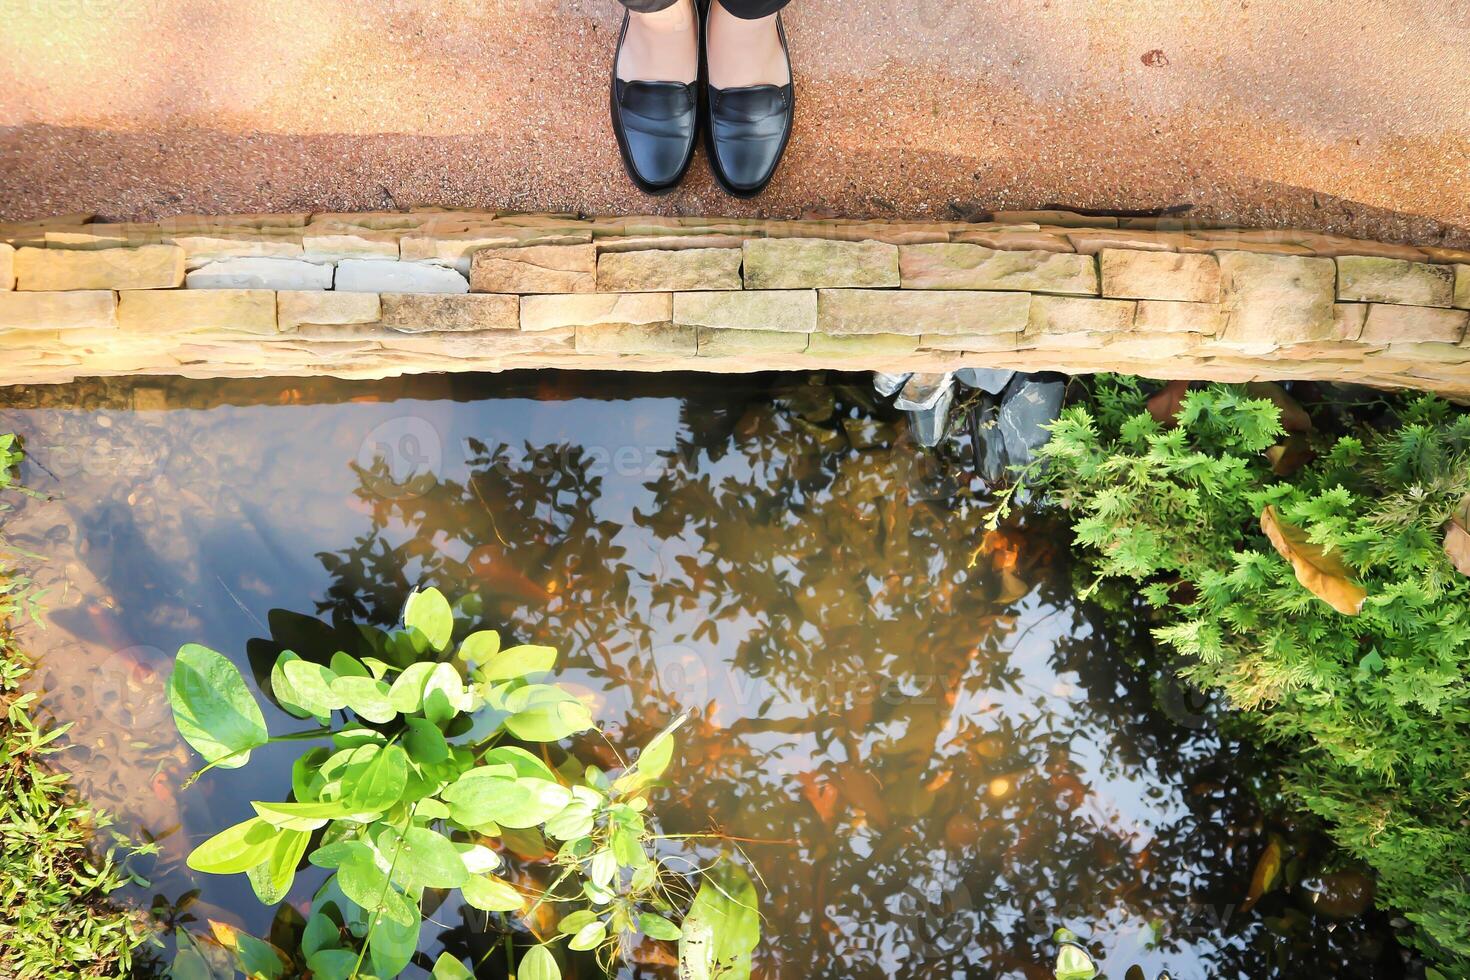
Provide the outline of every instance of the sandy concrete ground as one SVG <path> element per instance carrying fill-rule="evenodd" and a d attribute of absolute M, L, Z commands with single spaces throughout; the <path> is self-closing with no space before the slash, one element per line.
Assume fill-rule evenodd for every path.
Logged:
<path fill-rule="evenodd" d="M 0 0 L 0 219 L 83 210 L 136 219 L 185 212 L 375 208 L 419 204 L 619 212 L 941 217 L 1050 205 L 1139 212 L 1187 205 L 1194 216 L 1253 225 L 1295 225 L 1394 240 L 1470 245 L 1470 0 L 912 0 L 796 0 L 787 16 L 799 84 L 798 125 L 784 168 L 764 198 L 745 204 L 719 194 L 700 160 L 678 194 L 654 200 L 635 192 L 622 175 L 607 119 L 605 85 L 620 8 L 602 0 Z"/>

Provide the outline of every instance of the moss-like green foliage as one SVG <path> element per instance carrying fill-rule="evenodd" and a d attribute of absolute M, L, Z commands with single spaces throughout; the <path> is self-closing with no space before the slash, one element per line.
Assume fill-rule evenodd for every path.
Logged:
<path fill-rule="evenodd" d="M 1408 939 L 1455 976 L 1470 975 L 1470 579 L 1455 570 L 1444 550 L 1445 526 L 1470 489 L 1470 414 L 1428 396 L 1393 401 L 1389 423 L 1370 426 L 1350 419 L 1306 435 L 1316 458 L 1289 476 L 1276 476 L 1266 452 L 1285 438 L 1277 405 L 1237 386 L 1215 386 L 1188 394 L 1172 428 L 1153 418 L 1135 381 L 1105 377 L 1096 383 L 1092 406 L 1067 409 L 1029 476 L 1070 512 L 1077 542 L 1094 559 L 1098 580 L 1132 580 L 1161 615 L 1155 636 L 1179 654 L 1181 672 L 1201 686 L 1219 689 L 1257 721 L 1260 732 L 1292 749 L 1291 789 L 1306 807 L 1326 820 L 1339 844 L 1377 869 L 1381 903 L 1399 909 L 1416 927 Z M 1316 566 L 1318 589 L 1367 590 L 1359 615 L 1343 614 L 1308 589 L 1262 531 L 1261 512 L 1272 506 Z"/>
<path fill-rule="evenodd" d="M 109 904 L 106 896 L 126 881 L 109 850 L 98 858 L 94 842 L 108 824 L 106 817 L 74 799 L 63 776 L 48 769 L 43 760 L 65 728 L 40 731 L 31 718 L 30 707 L 35 695 L 16 692 L 29 667 L 14 642 L 13 628 L 35 612 L 36 591 L 8 565 L 4 540 L 0 537 L 0 976 L 10 978 L 126 976 L 134 953 L 150 936 L 145 918 Z M 0 491 L 12 488 L 13 470 L 20 457 L 12 436 L 0 434 Z"/>

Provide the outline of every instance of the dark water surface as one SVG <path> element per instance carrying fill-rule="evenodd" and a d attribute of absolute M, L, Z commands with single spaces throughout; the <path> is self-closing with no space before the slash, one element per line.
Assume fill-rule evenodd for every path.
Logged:
<path fill-rule="evenodd" d="M 164 847 L 128 900 L 170 909 L 194 929 L 213 917 L 264 934 L 271 920 L 240 877 L 196 876 L 181 863 L 190 846 L 250 814 L 248 799 L 284 799 L 297 745 L 268 746 L 244 770 L 211 772 L 185 792 L 179 785 L 198 762 L 175 737 L 161 686 L 180 643 L 203 642 L 259 673 L 270 638 L 289 644 L 312 616 L 392 623 L 413 585 L 482 597 L 487 628 L 564 651 L 563 679 L 586 695 L 615 745 L 639 746 L 679 711 L 694 711 L 657 809 L 665 833 L 716 831 L 738 838 L 761 880 L 766 926 L 756 970 L 762 977 L 1050 977 L 1048 934 L 1062 924 L 1094 940 L 1115 979 L 1133 962 L 1180 977 L 1398 976 L 1382 914 L 1336 922 L 1314 909 L 1303 887 L 1273 892 L 1242 913 L 1258 857 L 1276 840 L 1292 880 L 1320 877 L 1318 849 L 1298 849 L 1302 831 L 1261 817 L 1252 785 L 1261 766 L 1248 749 L 1216 732 L 1209 710 L 1147 665 L 1146 628 L 1075 599 L 1065 528 L 1033 514 L 990 536 L 980 526 L 988 502 L 968 485 L 962 444 L 948 464 L 913 447 L 900 417 L 872 403 L 864 378 L 516 374 L 379 382 L 143 382 L 0 390 L 0 429 L 21 432 L 31 457 L 23 478 L 50 499 L 21 501 L 6 526 L 16 544 L 49 557 L 37 576 L 50 587 L 51 629 L 27 633 L 49 711 L 74 727 L 74 748 L 59 758 L 88 797 Z M 422 948 L 469 954 L 486 946 L 453 899 L 436 909 Z M 273 734 L 306 726 L 266 705 Z M 308 868 L 291 897 L 301 905 L 321 879 Z M 645 962 L 627 975 L 673 977 L 673 967 Z M 590 762 L 610 750 L 590 739 L 576 748 Z"/>

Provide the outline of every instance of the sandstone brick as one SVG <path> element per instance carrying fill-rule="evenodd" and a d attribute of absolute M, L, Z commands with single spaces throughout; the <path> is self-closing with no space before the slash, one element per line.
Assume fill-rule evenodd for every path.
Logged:
<path fill-rule="evenodd" d="M 1458 263 L 1462 264 L 1470 263 L 1470 249 L 1465 249 L 1426 245 L 1419 248 L 1427 258 L 1435 262 L 1453 264 Z"/>
<path fill-rule="evenodd" d="M 1387 344 L 1385 356 L 1406 361 L 1417 369 L 1429 363 L 1455 365 L 1470 363 L 1470 347 L 1439 342 L 1401 342 Z"/>
<path fill-rule="evenodd" d="M 302 243 L 305 260 L 317 262 L 333 262 L 351 258 L 396 260 L 400 255 L 399 235 L 390 231 L 381 231 L 314 228 L 309 227 L 303 234 Z"/>
<path fill-rule="evenodd" d="M 112 329 L 117 327 L 116 294 L 110 290 L 53 292 L 0 291 L 0 335 L 13 331 L 47 331 L 85 329 Z"/>
<path fill-rule="evenodd" d="M 672 293 L 602 293 L 597 294 L 543 295 L 521 297 L 521 330 L 534 331 L 572 327 L 610 325 L 647 326 L 672 325 Z"/>
<path fill-rule="evenodd" d="M 1190 243 L 1190 239 L 1176 232 L 1147 230 L 1109 229 L 1066 230 L 1065 237 L 1077 252 L 1085 254 L 1097 254 L 1105 249 L 1118 249 L 1140 251 L 1176 251 L 1181 244 Z"/>
<path fill-rule="evenodd" d="M 1218 253 L 1221 271 L 1221 300 L 1226 322 L 1220 339 L 1247 350 L 1264 351 L 1287 345 L 1333 338 L 1336 266 L 1332 259 L 1231 250 Z"/>
<path fill-rule="evenodd" d="M 96 250 L 116 248 L 136 248 L 144 245 L 164 243 L 164 233 L 157 225 L 144 223 L 92 223 L 78 228 L 58 227 L 47 229 L 44 234 L 42 243 L 45 247 L 76 250 Z"/>
<path fill-rule="evenodd" d="M 292 232 L 273 233 L 268 232 L 209 233 L 165 234 L 164 241 L 184 249 L 186 269 L 193 269 L 216 260 L 231 258 L 256 257 L 303 258 L 304 250 L 300 234 Z"/>
<path fill-rule="evenodd" d="M 993 228 L 976 229 L 952 233 L 950 241 L 957 243 L 975 244 L 1002 250 L 1039 250 L 1059 252 L 1071 252 L 1075 250 L 1066 236 L 1051 232 L 1044 232 L 1034 226 L 1018 225 L 1010 229 L 1000 226 Z"/>
<path fill-rule="evenodd" d="M 1364 343 L 1431 343 L 1458 344 L 1464 337 L 1470 312 L 1438 308 L 1373 303 L 1369 305 L 1364 327 L 1359 340 Z"/>
<path fill-rule="evenodd" d="M 375 323 L 380 317 L 381 305 L 377 294 L 369 293 L 322 291 L 285 291 L 277 294 L 277 315 L 280 332 L 293 332 L 303 325 L 334 325 Z"/>
<path fill-rule="evenodd" d="M 1207 336 L 1217 335 L 1223 323 L 1223 316 L 1218 305 L 1214 303 L 1182 302 L 1177 301 L 1139 300 L 1133 325 L 1135 330 L 1147 333 L 1195 333 Z"/>
<path fill-rule="evenodd" d="M 276 295 L 270 290 L 207 289 L 203 290 L 135 290 L 121 293 L 118 306 L 118 324 L 123 331 L 133 333 L 180 333 L 209 330 L 268 335 L 277 334 Z"/>
<path fill-rule="evenodd" d="M 601 325 L 579 325 L 576 329 L 576 352 L 583 353 L 626 354 L 670 354 L 693 357 L 698 353 L 697 328 L 667 324 L 605 324 Z"/>
<path fill-rule="evenodd" d="M 1089 256 L 1038 250 L 1018 251 L 997 250 L 978 245 L 949 243 L 900 246 L 899 255 L 901 282 L 904 289 L 1010 290 L 1089 296 L 1098 294 L 1098 274 L 1095 260 Z"/>
<path fill-rule="evenodd" d="M 1127 300 L 1101 299 L 1050 296 L 1033 296 L 1031 300 L 1028 320 L 1022 339 L 1058 335 L 1087 333 L 1110 334 L 1132 331 L 1137 303 Z"/>
<path fill-rule="evenodd" d="M 1453 267 L 1455 271 L 1455 284 L 1452 304 L 1455 308 L 1470 309 L 1470 265 L 1464 264 L 1458 264 Z M 3 266 L 0 266 L 0 279 L 3 279 Z"/>
<path fill-rule="evenodd" d="M 1026 326 L 1030 302 L 1029 294 L 1016 292 L 872 290 L 854 289 L 822 289 L 818 295 L 818 330 L 833 335 L 884 333 L 912 335 L 954 333 L 1002 333 L 1020 331 Z"/>
<path fill-rule="evenodd" d="M 405 235 L 400 241 L 400 258 L 406 262 L 431 261 L 450 265 L 466 278 L 471 272 L 473 253 L 486 248 L 519 247 L 534 245 L 562 245 L 583 244 L 592 241 L 590 232 L 563 233 L 532 228 L 486 225 L 458 230 L 436 231 L 431 224 L 418 233 Z"/>
<path fill-rule="evenodd" d="M 14 263 L 17 290 L 108 290 L 170 288 L 179 286 L 184 277 L 184 257 L 182 249 L 171 245 L 152 245 L 134 249 L 78 250 L 23 248 L 15 252 Z"/>
<path fill-rule="evenodd" d="M 1390 258 L 1363 256 L 1343 256 L 1336 259 L 1338 276 L 1338 299 L 1346 301 L 1398 304 L 1425 307 L 1449 307 L 1454 297 L 1455 277 L 1452 267 Z"/>
<path fill-rule="evenodd" d="M 818 312 L 817 292 L 813 290 L 748 290 L 742 291 L 686 292 L 676 293 L 673 299 L 673 323 L 704 328 L 781 332 L 806 334 L 817 330 Z"/>
<path fill-rule="evenodd" d="M 951 228 L 962 228 L 964 223 L 940 223 L 828 220 L 811 219 L 791 221 L 765 221 L 750 229 L 749 237 L 786 238 L 804 238 L 854 242 L 872 241 L 895 245 L 945 242 L 949 240 Z"/>
<path fill-rule="evenodd" d="M 519 329 L 519 298 L 509 295 L 483 293 L 467 294 L 384 293 L 380 295 L 381 305 L 380 325 L 403 333 L 454 332 Z"/>
<path fill-rule="evenodd" d="M 747 236 L 724 234 L 690 234 L 686 235 L 659 235 L 615 236 L 594 239 L 597 253 L 639 251 L 654 249 L 676 250 L 694 248 L 741 248 Z"/>
<path fill-rule="evenodd" d="M 0 243 L 0 291 L 8 291 L 13 289 L 15 284 L 14 267 L 14 257 L 15 251 L 14 247 L 8 244 Z"/>
<path fill-rule="evenodd" d="M 592 292 L 596 287 L 597 254 L 595 245 L 589 244 L 537 246 L 480 250 L 473 256 L 470 278 L 472 292 L 486 292 L 527 294 Z"/>
<path fill-rule="evenodd" d="M 1332 340 L 1357 342 L 1362 334 L 1368 309 L 1368 304 L 1344 303 L 1334 304 Z"/>
<path fill-rule="evenodd" d="M 804 353 L 808 346 L 808 334 L 777 330 L 727 329 L 714 329 L 699 326 L 697 330 L 697 355 L 703 357 L 727 357 L 754 354 Z"/>
<path fill-rule="evenodd" d="M 1192 253 L 1233 251 L 1271 255 L 1312 256 L 1312 249 L 1286 240 L 1279 231 L 1268 230 L 1259 232 L 1243 231 L 1197 232 L 1180 235 L 1178 251 Z"/>
<path fill-rule="evenodd" d="M 740 249 L 687 249 L 604 253 L 597 260 L 597 291 L 625 292 L 706 290 L 740 290 L 742 253 Z"/>
<path fill-rule="evenodd" d="M 841 358 L 872 357 L 887 357 L 917 351 L 921 336 L 880 333 L 835 336 L 823 333 L 812 333 L 809 338 L 807 353 L 814 356 Z"/>
<path fill-rule="evenodd" d="M 878 242 L 844 242 L 797 238 L 748 240 L 744 246 L 744 284 L 746 289 L 792 289 L 838 287 L 899 287 L 898 247 Z"/>
<path fill-rule="evenodd" d="M 217 260 L 203 265 L 187 274 L 185 284 L 192 289 L 265 289 L 285 291 L 302 290 L 330 290 L 333 285 L 334 269 L 332 265 L 309 262 L 301 259 L 249 257 Z"/>
<path fill-rule="evenodd" d="M 1062 210 L 1034 210 L 1032 211 L 996 211 L 991 216 L 992 220 L 998 223 L 1033 223 L 1070 228 L 1118 228 L 1118 218 L 1111 216 L 1090 216 Z"/>
<path fill-rule="evenodd" d="M 338 262 L 334 286 L 337 291 L 419 293 L 465 293 L 469 291 L 469 280 L 454 269 L 430 263 L 351 259 Z"/>
<path fill-rule="evenodd" d="M 921 335 L 919 347 L 926 350 L 969 352 L 980 352 L 1013 351 L 1020 347 L 1022 334 L 1018 331 L 993 334 L 927 334 Z"/>
<path fill-rule="evenodd" d="M 1173 301 L 1191 303 L 1218 303 L 1220 295 L 1219 261 L 1213 255 L 1109 249 L 1103 249 L 1100 253 L 1102 296 L 1113 298 Z"/>

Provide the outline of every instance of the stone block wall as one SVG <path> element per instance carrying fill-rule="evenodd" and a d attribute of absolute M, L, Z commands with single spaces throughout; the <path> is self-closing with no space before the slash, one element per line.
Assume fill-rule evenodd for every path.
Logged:
<path fill-rule="evenodd" d="M 407 373 L 544 367 L 728 372 L 819 367 L 937 372 L 966 366 L 1085 372 L 1116 369 L 1165 379 L 1333 379 L 1470 396 L 1470 252 L 1362 241 L 1302 231 L 1211 228 L 1165 218 L 1123 219 L 1056 212 L 1002 212 L 978 222 L 776 221 L 423 210 L 394 212 L 179 217 L 154 223 L 106 223 L 77 215 L 0 227 L 0 384 L 60 382 L 83 376 L 178 374 L 193 377 L 302 376 L 380 377 Z"/>

